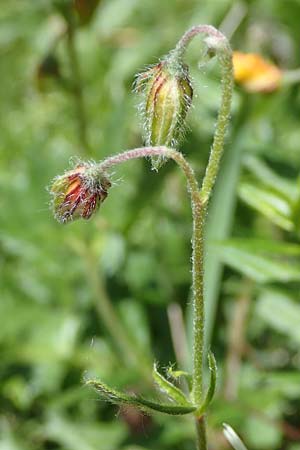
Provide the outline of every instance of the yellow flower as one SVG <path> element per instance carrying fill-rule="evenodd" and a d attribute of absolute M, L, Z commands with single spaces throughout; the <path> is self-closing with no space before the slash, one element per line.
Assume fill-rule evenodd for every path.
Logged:
<path fill-rule="evenodd" d="M 236 82 L 243 86 L 248 92 L 272 92 L 276 90 L 280 87 L 283 73 L 276 65 L 269 62 L 264 59 L 259 55 L 254 53 L 243 53 L 237 51 L 233 53 L 233 58 L 234 74 Z"/>

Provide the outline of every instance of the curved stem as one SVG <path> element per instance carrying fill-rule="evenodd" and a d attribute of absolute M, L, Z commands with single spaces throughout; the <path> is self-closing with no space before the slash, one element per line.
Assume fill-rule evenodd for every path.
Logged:
<path fill-rule="evenodd" d="M 213 189 L 219 169 L 221 159 L 224 147 L 224 143 L 227 129 L 229 123 L 234 79 L 233 75 L 232 54 L 229 46 L 227 46 L 218 52 L 217 55 L 221 69 L 221 87 L 222 93 L 221 104 L 218 117 L 213 142 L 207 167 L 201 190 L 201 198 L 203 203 L 207 203 Z"/>
<path fill-rule="evenodd" d="M 200 405 L 203 399 L 203 370 L 204 348 L 204 266 L 204 229 L 208 203 L 218 172 L 223 151 L 226 132 L 229 121 L 233 87 L 233 76 L 232 53 L 230 46 L 227 39 L 219 30 L 209 25 L 200 25 L 192 28 L 185 33 L 179 41 L 173 52 L 173 58 L 182 58 L 190 41 L 199 34 L 207 35 L 206 40 L 207 46 L 216 53 L 221 69 L 221 84 L 222 92 L 221 103 L 209 159 L 202 185 L 201 190 L 193 195 L 193 255 L 192 259 L 193 263 L 193 344 L 193 390 L 192 395 L 194 403 Z M 206 450 L 207 446 L 206 440 L 205 417 L 196 417 L 197 445 L 198 450 Z"/>
<path fill-rule="evenodd" d="M 145 147 L 137 148 L 132 150 L 128 150 L 108 158 L 101 162 L 98 167 L 100 171 L 105 171 L 111 168 L 112 166 L 134 159 L 156 156 L 161 156 L 172 159 L 178 164 L 186 176 L 188 185 L 188 189 L 190 193 L 193 201 L 193 196 L 198 194 L 199 188 L 193 169 L 181 153 L 173 149 L 163 146 L 158 146 L 156 147 Z"/>
<path fill-rule="evenodd" d="M 200 404 L 202 399 L 202 367 L 204 340 L 204 312 L 203 289 L 203 232 L 205 213 L 202 208 L 200 196 L 199 186 L 192 168 L 181 153 L 163 146 L 159 147 L 144 147 L 126 151 L 108 158 L 99 164 L 99 170 L 104 171 L 117 164 L 133 159 L 152 156 L 163 156 L 174 160 L 185 174 L 191 199 L 191 204 L 193 219 L 192 248 L 192 262 L 194 310 L 194 365 L 197 369 L 194 372 L 193 384 L 195 388 L 196 396 L 194 394 L 194 401 Z M 201 370 L 198 370 L 200 366 Z M 203 427 L 205 426 L 203 421 Z"/>
<path fill-rule="evenodd" d="M 192 28 L 184 34 L 170 55 L 173 59 L 182 58 L 191 39 L 198 34 L 207 34 L 206 43 L 210 49 L 216 53 L 221 69 L 221 79 L 222 95 L 213 142 L 207 167 L 201 189 L 199 189 L 193 170 L 180 152 L 164 147 L 147 147 L 131 150 L 107 159 L 100 164 L 101 170 L 105 170 L 113 165 L 124 162 L 130 159 L 151 156 L 163 156 L 173 159 L 185 173 L 191 198 L 193 218 L 192 255 L 193 291 L 193 384 L 192 397 L 195 404 L 200 405 L 203 399 L 203 370 L 204 348 L 204 270 L 203 266 L 204 254 L 204 228 L 209 198 L 213 189 L 219 168 L 224 146 L 225 137 L 229 121 L 233 87 L 233 75 L 232 52 L 226 37 L 219 31 L 210 25 L 200 25 Z M 197 448 L 203 450 L 207 450 L 205 416 L 196 416 Z"/>
<path fill-rule="evenodd" d="M 200 34 L 207 35 L 206 40 L 208 47 L 216 53 L 221 70 L 221 86 L 222 94 L 221 103 L 218 115 L 213 142 L 207 167 L 201 190 L 201 199 L 204 204 L 207 203 L 214 185 L 219 168 L 221 158 L 223 151 L 226 132 L 230 117 L 232 95 L 234 80 L 232 58 L 232 51 L 227 39 L 221 32 L 212 26 L 208 25 L 199 25 L 193 27 L 185 33 L 179 41 L 174 50 L 175 57 L 182 58 L 191 40 L 196 36 Z"/>
<path fill-rule="evenodd" d="M 200 34 L 205 34 L 211 37 L 215 38 L 219 41 L 227 43 L 227 39 L 219 30 L 214 27 L 210 25 L 197 25 L 188 30 L 184 34 L 178 42 L 174 50 L 174 51 L 178 56 L 182 57 L 185 52 L 188 45 L 192 39 L 196 36 Z"/>

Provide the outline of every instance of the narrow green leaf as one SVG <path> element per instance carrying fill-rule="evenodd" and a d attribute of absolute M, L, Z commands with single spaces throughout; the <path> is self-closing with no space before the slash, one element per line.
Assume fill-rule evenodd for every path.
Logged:
<path fill-rule="evenodd" d="M 233 239 L 216 245 L 216 249 L 222 261 L 241 273 L 258 282 L 263 283 L 274 281 L 279 281 L 286 282 L 299 280 L 300 266 L 299 260 L 300 250 L 300 245 L 261 240 L 253 240 Z"/>
<path fill-rule="evenodd" d="M 297 196 L 297 188 L 294 182 L 289 179 L 280 176 L 269 167 L 260 159 L 251 155 L 247 155 L 243 162 L 245 167 L 248 169 L 255 178 L 265 185 L 271 188 L 290 201 L 294 200 Z"/>
<path fill-rule="evenodd" d="M 232 446 L 235 450 L 247 450 L 246 446 L 244 444 L 240 438 L 233 429 L 232 427 L 225 423 L 223 425 L 224 429 L 223 433 L 228 441 Z"/>
<path fill-rule="evenodd" d="M 114 404 L 128 404 L 139 408 L 147 412 L 151 411 L 155 411 L 171 415 L 183 415 L 191 413 L 195 411 L 196 407 L 192 405 L 185 406 L 181 405 L 175 405 L 163 404 L 146 399 L 139 396 L 125 394 L 125 393 L 118 391 L 97 380 L 87 380 L 86 384 L 95 388 L 98 393 L 106 400 Z"/>
<path fill-rule="evenodd" d="M 300 330 L 299 326 L 300 320 L 300 305 L 289 296 L 279 291 L 273 290 L 265 290 L 258 299 L 255 312 L 267 325 L 278 332 L 283 334 L 291 339 L 291 341 L 299 345 L 300 341 Z"/>
<path fill-rule="evenodd" d="M 275 224 L 284 229 L 289 231 L 293 229 L 293 223 L 291 219 L 291 202 L 286 197 L 286 196 L 270 187 L 262 185 L 258 185 L 257 180 L 252 182 L 242 182 L 239 188 L 239 196 L 244 202 L 265 216 Z"/>
<path fill-rule="evenodd" d="M 210 374 L 210 380 L 208 389 L 204 401 L 197 412 L 197 416 L 202 414 L 206 411 L 214 396 L 216 388 L 217 374 L 217 366 L 215 358 L 212 352 L 210 351 L 209 350 L 208 357 L 209 366 Z"/>
<path fill-rule="evenodd" d="M 260 253 L 272 256 L 277 256 L 296 257 L 300 257 L 300 244 L 291 243 L 286 241 L 278 241 L 254 238 L 248 239 L 244 239 L 236 238 L 221 242 L 221 246 L 224 242 L 225 245 L 230 244 L 246 252 L 252 251 L 256 253 Z"/>
<path fill-rule="evenodd" d="M 292 218 L 294 225 L 295 229 L 299 232 L 300 226 L 300 195 L 299 197 L 294 203 L 292 206 Z"/>
<path fill-rule="evenodd" d="M 172 400 L 176 402 L 181 405 L 190 406 L 191 406 L 191 404 L 187 399 L 183 392 L 172 383 L 168 380 L 162 375 L 158 372 L 156 363 L 154 365 L 153 371 L 152 375 L 155 382 L 162 391 Z"/>

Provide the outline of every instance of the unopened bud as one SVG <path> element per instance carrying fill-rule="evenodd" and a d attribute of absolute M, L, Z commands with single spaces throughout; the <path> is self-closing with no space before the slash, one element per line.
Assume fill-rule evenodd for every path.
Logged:
<path fill-rule="evenodd" d="M 179 60 L 174 58 L 171 53 L 166 59 L 137 76 L 135 87 L 136 92 L 142 94 L 142 101 L 140 106 L 143 114 L 145 134 L 145 144 L 148 146 L 156 146 L 163 145 L 172 147 L 176 147 L 179 139 L 185 128 L 185 118 L 192 101 L 193 91 L 189 77 L 188 66 L 184 64 Z M 162 161 L 158 160 L 154 167 L 158 168 Z"/>
<path fill-rule="evenodd" d="M 62 223 L 67 223 L 78 218 L 89 219 L 92 215 L 99 207 L 107 197 L 107 192 L 111 185 L 105 174 L 94 164 L 88 163 L 86 164 L 81 164 L 61 176 L 56 177 L 50 189 L 52 196 L 52 205 L 55 218 Z"/>

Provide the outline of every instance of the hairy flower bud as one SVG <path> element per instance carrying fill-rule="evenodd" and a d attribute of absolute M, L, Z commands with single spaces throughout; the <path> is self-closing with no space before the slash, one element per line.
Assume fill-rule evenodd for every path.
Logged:
<path fill-rule="evenodd" d="M 99 207 L 107 197 L 107 192 L 111 185 L 105 174 L 100 171 L 98 165 L 89 163 L 79 165 L 72 170 L 66 172 L 61 176 L 56 177 L 50 189 L 53 198 L 52 205 L 55 218 L 62 223 L 67 223 L 78 218 L 89 219 L 92 215 Z"/>
<path fill-rule="evenodd" d="M 137 77 L 135 85 L 135 91 L 142 96 L 142 101 L 140 107 L 143 115 L 145 135 L 145 144 L 148 146 L 157 146 L 162 145 L 176 147 L 176 146 L 185 126 L 185 118 L 192 101 L 193 91 L 189 77 L 188 70 L 188 66 L 184 64 L 180 60 L 173 58 L 171 54 L 156 65 L 141 73 Z M 155 166 L 155 168 L 159 167 L 161 160 Z"/>

